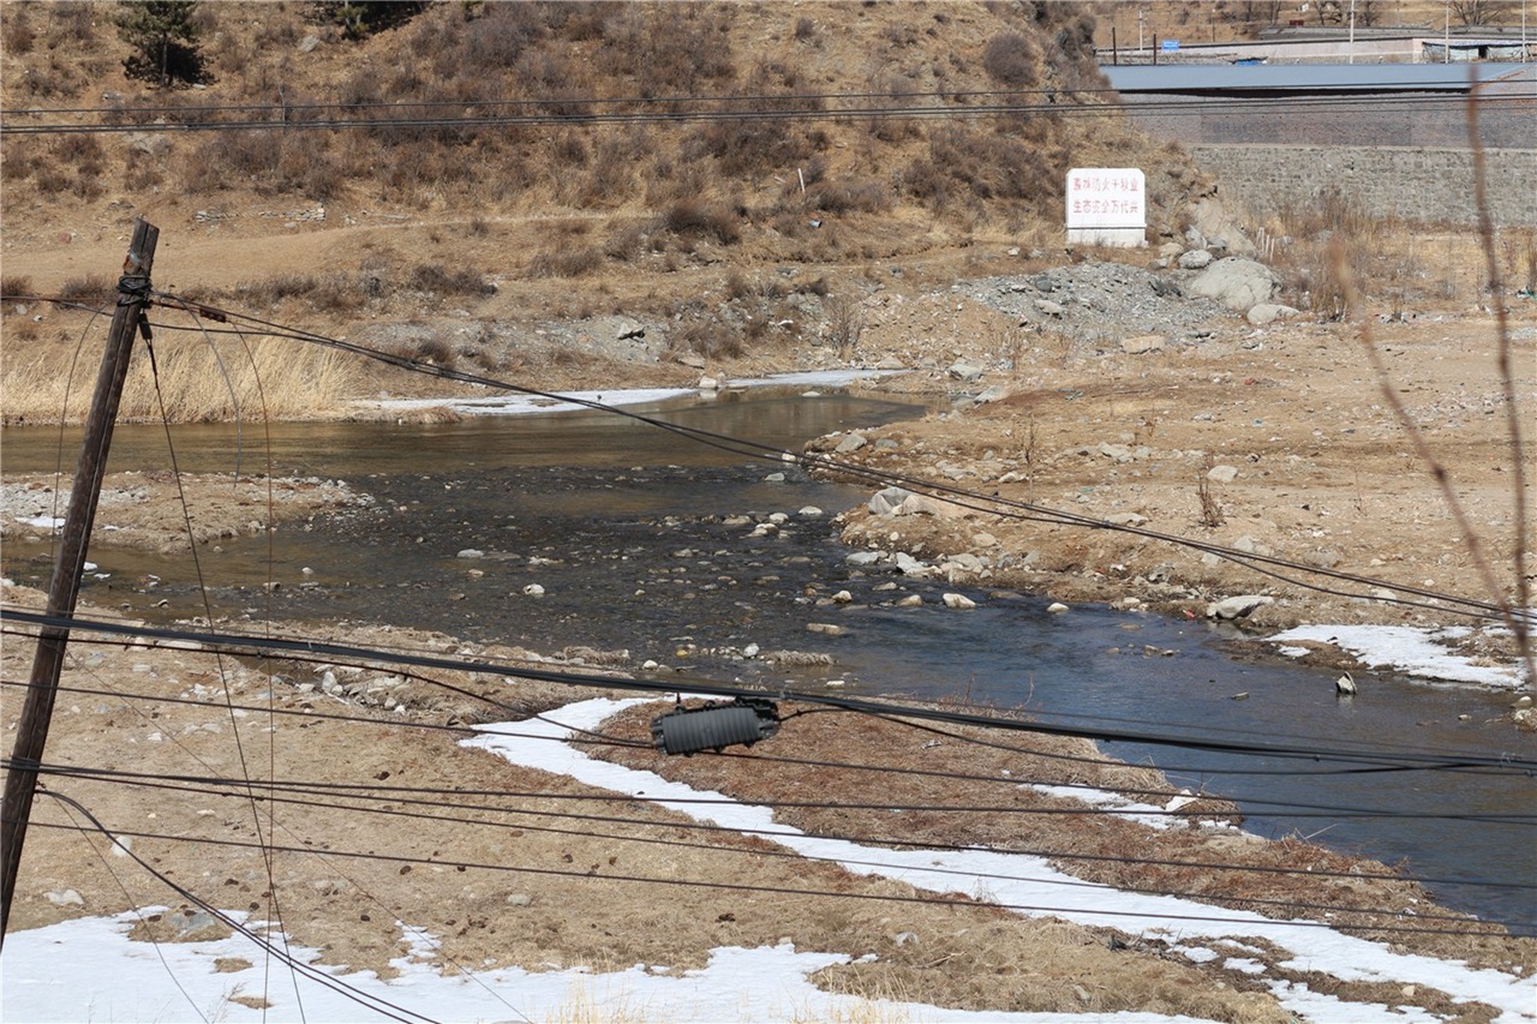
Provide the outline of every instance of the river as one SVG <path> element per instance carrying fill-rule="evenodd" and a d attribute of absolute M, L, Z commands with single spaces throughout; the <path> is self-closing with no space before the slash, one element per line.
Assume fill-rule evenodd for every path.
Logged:
<path fill-rule="evenodd" d="M 341 478 L 378 499 L 374 506 L 275 532 L 272 551 L 264 538 L 201 549 L 201 570 L 216 615 L 389 622 L 551 652 L 572 645 L 628 649 L 636 663 L 649 659 L 712 678 L 822 691 L 835 678 L 850 695 L 953 696 L 1027 711 L 1042 721 L 1268 744 L 1537 758 L 1537 742 L 1498 723 L 1510 696 L 1384 674 L 1353 702 L 1336 701 L 1332 674 L 1273 659 L 1234 658 L 1231 631 L 1086 605 L 1052 616 L 1043 597 L 899 579 L 927 602 L 920 608 L 893 609 L 877 586 L 895 578 L 849 569 L 830 517 L 868 497 L 869 489 L 810 481 L 793 466 L 753 462 L 641 424 L 598 413 L 474 418 L 451 425 L 339 424 L 277 425 L 267 432 L 211 425 L 174 429 L 178 465 L 187 472 L 246 471 L 290 475 Z M 1537 902 L 1531 890 L 1480 885 L 1492 881 L 1530 885 L 1537 875 L 1532 826 L 1422 815 L 1534 814 L 1532 779 L 1462 771 L 1334 774 L 1330 766 L 1122 742 L 1102 745 L 1112 756 L 1163 766 L 1175 783 L 1238 800 L 1249 830 L 1271 837 L 1295 833 L 1451 882 L 1430 887 L 1444 903 L 1537 933 Z M 764 391 L 739 400 L 660 406 L 655 414 L 672 422 L 792 450 L 812 436 L 919 414 L 922 408 L 839 392 L 813 397 Z M 202 614 L 202 598 L 190 560 L 96 547 L 91 556 L 112 579 L 88 582 L 84 598 L 162 620 Z M 129 426 L 116 432 L 111 470 L 165 467 L 164 430 Z M 56 430 L 7 429 L 6 471 L 52 470 L 56 462 Z M 832 654 L 830 667 L 784 670 L 734 654 L 749 644 Z M 47 554 L 36 545 L 8 544 L 5 575 L 45 586 Z M 779 534 L 760 538 L 730 516 L 787 514 Z M 946 610 L 938 594 L 960 588 L 979 602 L 968 614 Z M 1287 815 L 1289 802 L 1382 812 Z M 848 634 L 833 639 L 806 632 L 809 621 L 837 622 Z M 847 607 L 817 607 L 813 599 L 846 589 L 855 597 Z M 261 584 L 270 577 L 285 584 L 270 602 Z M 546 588 L 542 598 L 524 595 L 529 583 Z M 159 578 L 150 601 L 144 580 Z"/>

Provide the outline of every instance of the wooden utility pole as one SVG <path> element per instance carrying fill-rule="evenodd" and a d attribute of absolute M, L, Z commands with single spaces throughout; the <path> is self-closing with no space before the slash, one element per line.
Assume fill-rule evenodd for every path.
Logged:
<path fill-rule="evenodd" d="M 118 287 L 118 297 L 88 419 L 49 594 L 46 613 L 51 617 L 73 617 L 84 563 L 136 330 L 149 331 L 144 315 L 150 288 L 150 276 L 159 233 L 156 227 L 138 217 Z M 22 851 L 69 634 L 67 627 L 45 627 L 40 633 L 26 697 L 6 779 L 0 819 L 0 949 L 7 929 Z"/>

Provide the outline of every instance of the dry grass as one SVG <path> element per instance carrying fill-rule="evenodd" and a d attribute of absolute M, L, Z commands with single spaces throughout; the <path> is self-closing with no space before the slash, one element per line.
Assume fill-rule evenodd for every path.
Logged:
<path fill-rule="evenodd" d="M 182 338 L 155 342 L 160 386 L 168 418 L 175 422 L 214 422 L 235 420 L 340 418 L 346 411 L 346 400 L 365 389 L 369 372 L 356 357 L 279 340 L 258 339 L 249 348 L 221 339 L 217 359 L 211 346 L 199 340 Z M 16 346 L 5 346 L 2 381 L 6 396 L 5 423 L 81 422 L 88 411 L 97 361 L 93 356 L 79 359 L 72 382 L 65 370 L 68 364 L 67 345 L 61 343 L 18 351 Z M 132 361 L 118 417 L 123 421 L 157 421 L 162 416 L 148 359 L 140 351 Z"/>
<path fill-rule="evenodd" d="M 297 67 L 286 60 L 293 43 L 315 29 L 297 9 L 274 8 L 255 22 L 233 16 L 233 8 L 209 6 L 201 14 L 213 83 L 198 93 L 152 90 L 120 76 L 126 50 L 113 31 L 91 31 L 91 5 L 7 5 L 6 35 L 16 41 L 4 83 L 18 96 L 46 98 L 79 95 L 86 85 L 112 94 L 120 114 L 147 102 L 178 124 L 220 116 L 196 108 L 211 103 L 278 104 L 287 126 L 336 113 L 304 105 L 339 102 L 346 113 L 372 113 L 383 122 L 356 133 L 321 129 L 220 132 L 174 139 L 172 160 L 126 159 L 126 141 L 86 136 L 8 147 L 5 176 L 11 192 L 88 199 L 123 185 L 240 201 L 249 196 L 421 207 L 466 203 L 498 215 L 545 204 L 633 212 L 640 206 L 671 221 L 670 230 L 736 243 L 782 198 L 798 167 L 821 167 L 808 177 L 809 199 L 827 213 L 885 215 L 902 199 L 890 187 L 890 168 L 904 166 L 940 123 L 895 116 L 817 121 L 732 118 L 691 125 L 585 125 L 553 133 L 513 124 L 487 129 L 407 123 L 421 101 L 476 115 L 506 110 L 477 103 L 527 100 L 535 111 L 586 115 L 593 99 L 741 95 L 764 97 L 755 108 L 818 109 L 824 92 L 875 93 L 893 108 L 928 90 L 1071 86 L 1096 75 L 1079 12 L 1056 5 L 911 6 L 890 12 L 843 0 L 798 18 L 773 5 L 702 3 L 432 5 L 397 28 L 360 39 L 331 39 Z M 998 146 L 975 152 L 967 180 L 1004 181 L 1017 172 L 1018 148 Z M 995 188 L 987 216 L 1008 219 L 1036 205 Z M 1053 179 L 1066 169 L 1066 151 L 1022 140 Z M 860 69 L 870 54 L 888 55 L 893 68 L 873 81 Z M 932 189 L 906 197 L 940 210 L 948 195 Z M 1085 142 L 1108 126 L 1055 126 Z M 378 159 L 380 143 L 392 146 L 389 160 Z M 673 206 L 700 203 L 700 214 Z"/>

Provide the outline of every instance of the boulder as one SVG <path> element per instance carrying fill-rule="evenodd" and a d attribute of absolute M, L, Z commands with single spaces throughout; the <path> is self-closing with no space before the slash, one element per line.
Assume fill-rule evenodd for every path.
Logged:
<path fill-rule="evenodd" d="M 1206 610 L 1206 617 L 1227 620 L 1234 620 L 1246 617 L 1258 608 L 1274 603 L 1274 597 L 1260 595 L 1238 595 L 1209 604 Z"/>
<path fill-rule="evenodd" d="M 1122 351 L 1127 354 L 1137 355 L 1161 352 L 1165 346 L 1165 340 L 1161 335 L 1149 334 L 1123 339 L 1121 343 Z"/>
<path fill-rule="evenodd" d="M 974 609 L 976 605 L 975 601 L 959 593 L 945 593 L 943 596 L 943 601 L 947 608 L 959 610 L 967 610 Z"/>
<path fill-rule="evenodd" d="M 868 442 L 863 435 L 856 433 L 850 433 L 834 448 L 835 454 L 846 454 L 854 452 L 866 446 Z"/>
<path fill-rule="evenodd" d="M 963 360 L 958 360 L 947 369 L 948 374 L 963 381 L 971 381 L 981 376 L 984 371 L 983 367 L 968 363 Z"/>
<path fill-rule="evenodd" d="M 1185 270 L 1200 270 L 1205 268 L 1213 262 L 1213 257 L 1210 252 L 1203 248 L 1187 251 L 1178 258 L 1178 266 Z"/>
<path fill-rule="evenodd" d="M 1205 248 L 1213 249 L 1220 248 L 1241 256 L 1250 256 L 1256 252 L 1256 247 L 1236 220 L 1225 208 L 1222 202 L 1215 196 L 1207 196 L 1195 201 L 1190 212 L 1197 232 L 1205 239 Z"/>
<path fill-rule="evenodd" d="M 899 487 L 893 486 L 886 488 L 872 496 L 867 505 L 873 514 L 882 516 L 891 515 L 900 504 L 907 498 L 911 496 L 911 492 Z"/>
<path fill-rule="evenodd" d="M 1246 315 L 1246 319 L 1251 325 L 1262 326 L 1273 322 L 1279 319 L 1284 319 L 1299 314 L 1298 310 L 1289 306 L 1271 303 L 1261 303 L 1250 308 Z"/>
<path fill-rule="evenodd" d="M 1188 284 L 1188 290 L 1192 294 L 1212 299 L 1235 311 L 1245 312 L 1262 303 L 1268 303 L 1280 287 L 1280 278 L 1269 268 L 1253 260 L 1234 257 L 1227 257 L 1212 263 Z"/>

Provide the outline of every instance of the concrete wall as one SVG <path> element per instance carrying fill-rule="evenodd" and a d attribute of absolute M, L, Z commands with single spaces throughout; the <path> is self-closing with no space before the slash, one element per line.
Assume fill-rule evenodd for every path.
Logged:
<path fill-rule="evenodd" d="M 1226 144 L 1186 146 L 1196 163 L 1219 178 L 1219 198 L 1234 198 L 1260 217 L 1289 205 L 1302 207 L 1333 186 L 1360 204 L 1370 215 L 1426 223 L 1476 224 L 1471 150 L 1455 148 Z M 1537 225 L 1537 149 L 1486 149 L 1486 184 L 1491 217 L 1499 227 Z"/>

